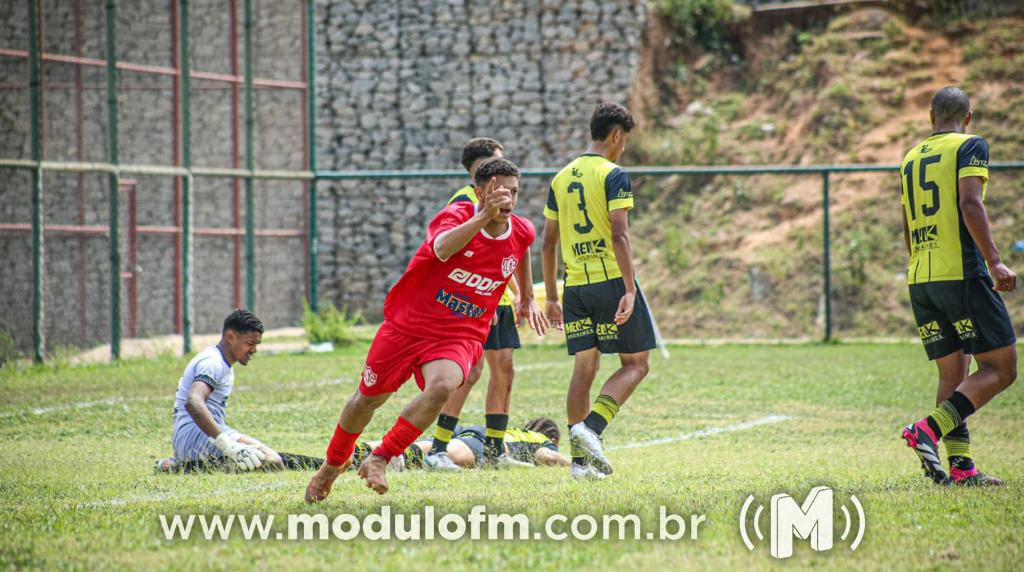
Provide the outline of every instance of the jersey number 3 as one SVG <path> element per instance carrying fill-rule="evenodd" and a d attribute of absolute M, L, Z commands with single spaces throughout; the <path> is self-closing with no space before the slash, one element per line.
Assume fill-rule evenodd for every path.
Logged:
<path fill-rule="evenodd" d="M 578 192 L 579 196 L 579 201 L 578 206 L 584 218 L 585 224 L 574 223 L 574 229 L 580 234 L 587 234 L 595 227 L 589 217 L 586 207 L 586 202 L 583 184 L 575 180 L 574 182 L 570 183 L 567 189 L 568 193 Z"/>
<path fill-rule="evenodd" d="M 919 171 L 919 184 L 922 191 L 928 191 L 932 193 L 932 198 L 931 205 L 922 205 L 921 211 L 924 216 L 933 216 L 938 212 L 940 205 L 940 193 L 938 185 L 933 181 L 927 180 L 926 173 L 928 165 L 940 162 L 941 154 L 927 157 L 921 159 Z M 906 165 L 903 172 L 905 178 L 907 198 L 912 221 L 916 218 L 916 210 L 914 198 L 915 195 L 912 175 L 913 171 L 914 162 L 910 161 Z"/>

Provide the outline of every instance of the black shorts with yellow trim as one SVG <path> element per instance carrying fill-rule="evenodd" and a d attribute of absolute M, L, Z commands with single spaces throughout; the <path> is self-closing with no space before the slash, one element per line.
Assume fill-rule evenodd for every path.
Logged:
<path fill-rule="evenodd" d="M 1012 323 L 1001 296 L 992 289 L 993 283 L 989 276 L 970 279 L 913 284 L 909 286 L 910 299 L 919 333 L 929 359 L 934 360 L 961 350 L 966 354 L 981 354 L 1014 344 L 1016 339 Z"/>
<path fill-rule="evenodd" d="M 507 305 L 498 306 L 496 311 L 497 319 L 497 323 L 492 325 L 487 339 L 483 347 L 485 350 L 518 349 L 522 346 L 515 322 L 515 316 L 512 307 Z"/>
<path fill-rule="evenodd" d="M 651 350 L 657 346 L 650 312 L 644 296 L 638 289 L 633 313 L 625 324 L 617 325 L 614 320 L 621 298 L 626 293 L 622 277 L 609 280 L 590 284 L 565 287 L 563 297 L 563 317 L 568 353 L 573 355 L 596 347 L 602 354 L 625 353 L 636 353 Z"/>

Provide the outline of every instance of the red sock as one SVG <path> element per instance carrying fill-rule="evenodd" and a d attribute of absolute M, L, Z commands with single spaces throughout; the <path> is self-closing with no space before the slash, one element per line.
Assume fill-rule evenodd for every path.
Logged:
<path fill-rule="evenodd" d="M 371 454 L 383 457 L 388 460 L 396 456 L 403 454 L 406 448 L 413 444 L 418 437 L 422 434 L 422 430 L 418 428 L 403 417 L 400 416 L 392 428 L 384 436 L 381 444 Z"/>
<path fill-rule="evenodd" d="M 326 463 L 333 466 L 340 466 L 351 457 L 354 450 L 356 441 L 361 433 L 350 433 L 344 430 L 339 423 L 336 427 L 336 430 L 328 446 L 326 454 Z"/>

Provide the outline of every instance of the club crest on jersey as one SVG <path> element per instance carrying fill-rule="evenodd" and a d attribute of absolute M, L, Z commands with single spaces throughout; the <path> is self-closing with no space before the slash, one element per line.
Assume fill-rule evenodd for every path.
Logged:
<path fill-rule="evenodd" d="M 363 384 L 367 387 L 372 387 L 377 381 L 377 374 L 367 365 L 364 369 L 362 377 Z"/>
<path fill-rule="evenodd" d="M 502 260 L 501 270 L 504 277 L 509 278 L 516 268 L 518 264 L 518 259 L 514 256 L 511 255 Z"/>

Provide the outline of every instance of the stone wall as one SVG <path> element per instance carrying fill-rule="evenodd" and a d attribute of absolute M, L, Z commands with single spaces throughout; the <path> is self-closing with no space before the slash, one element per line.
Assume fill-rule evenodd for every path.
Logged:
<path fill-rule="evenodd" d="M 317 0 L 319 165 L 326 169 L 458 169 L 461 145 L 472 136 L 491 136 L 505 143 L 506 155 L 523 167 L 556 166 L 569 160 L 587 145 L 586 121 L 594 105 L 603 100 L 625 102 L 638 61 L 646 8 L 642 0 L 396 1 Z M 426 224 L 465 177 L 455 179 L 362 181 L 320 185 L 321 299 L 378 318 L 383 298 L 421 241 Z M 94 344 L 109 341 L 109 238 L 104 234 L 82 237 L 48 232 L 45 243 L 45 333 L 49 346 Z M 82 93 L 76 90 L 76 65 L 49 61 L 43 63 L 45 159 L 106 161 L 107 143 L 105 68 L 82 66 Z M 172 78 L 121 70 L 118 91 L 121 162 L 165 165 L 172 164 Z M 256 311 L 271 328 L 299 323 L 305 288 L 305 252 L 302 238 L 257 238 Z M 256 89 L 255 145 L 257 169 L 303 169 L 302 91 Z M 303 2 L 256 1 L 255 5 L 254 66 L 257 78 L 301 80 Z M 173 237 L 139 235 L 138 336 L 160 335 L 174 332 Z M 195 239 L 195 331 L 214 332 L 234 303 L 234 238 L 201 236 Z M 11 333 L 22 351 L 31 348 L 31 241 L 24 231 L 0 231 L 0 329 Z M 118 2 L 118 59 L 155 66 L 172 66 L 171 2 L 165 0 Z M 230 167 L 232 159 L 231 85 L 207 80 L 192 80 L 193 155 L 196 166 Z M 108 181 L 102 174 L 45 174 L 44 211 L 47 224 L 108 224 Z M 27 61 L 0 54 L 0 158 L 28 158 L 30 153 Z M 221 0 L 191 0 L 192 67 L 196 70 L 231 74 L 229 4 Z M 300 182 L 256 182 L 257 228 L 303 229 L 305 196 Z M 195 180 L 195 226 L 221 228 L 234 226 L 232 181 L 200 177 Z M 76 55 L 75 0 L 42 0 L 44 52 Z M 173 178 L 137 176 L 139 225 L 173 225 Z M 31 178 L 28 172 L 5 170 L 0 178 L 0 223 L 31 222 Z M 81 56 L 105 59 L 104 2 L 80 0 Z M 25 1 L 0 0 L 0 48 L 26 50 L 28 39 Z M 546 181 L 524 178 L 519 210 L 540 225 Z M 122 196 L 122 270 L 127 271 L 128 200 Z M 124 335 L 128 335 L 128 296 L 124 287 Z M 240 1 L 238 5 L 239 59 L 243 54 Z M 79 293 L 79 268 L 85 268 L 84 293 Z"/>
<path fill-rule="evenodd" d="M 568 161 L 588 144 L 587 120 L 595 104 L 604 100 L 625 103 L 638 62 L 646 13 L 645 3 L 634 0 L 437 1 L 422 0 L 395 2 L 336 0 L 322 4 L 320 77 L 326 94 L 320 114 L 321 130 L 332 134 L 321 166 L 339 169 L 458 169 L 462 144 L 473 136 L 490 136 L 502 142 L 507 156 L 524 168 L 557 166 Z M 465 184 L 465 177 L 449 180 L 354 181 L 330 186 L 322 202 L 322 297 L 373 319 L 379 318 L 383 298 L 421 242 L 426 225 L 455 189 Z M 518 210 L 540 227 L 548 182 L 533 178 L 522 180 Z"/>

